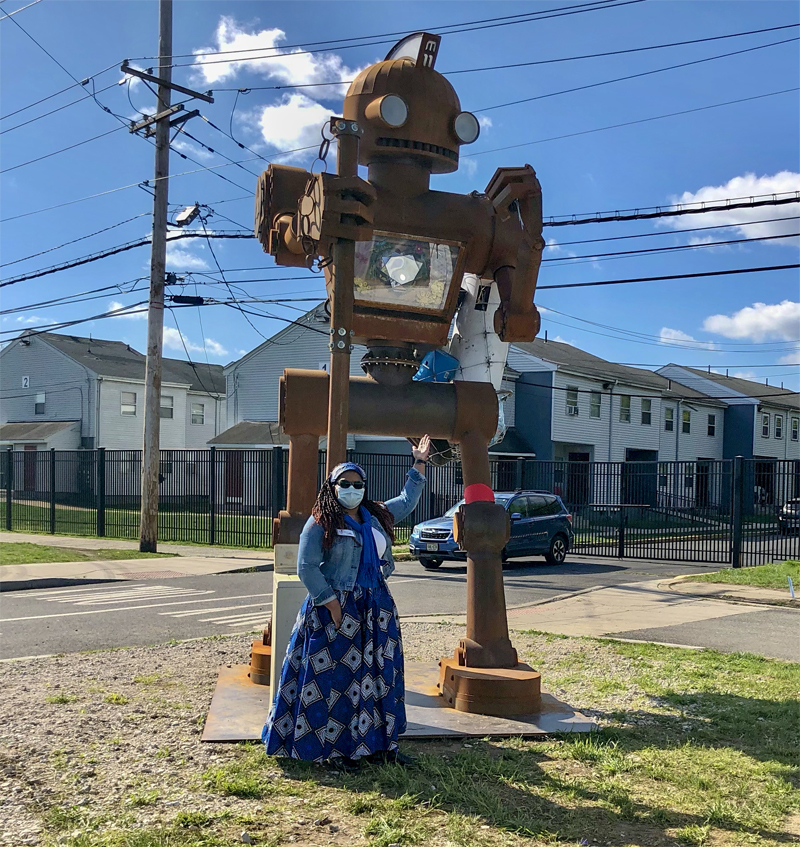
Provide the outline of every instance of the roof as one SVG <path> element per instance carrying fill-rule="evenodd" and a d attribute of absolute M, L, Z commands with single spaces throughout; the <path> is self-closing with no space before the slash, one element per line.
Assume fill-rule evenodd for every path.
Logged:
<path fill-rule="evenodd" d="M 72 427 L 80 422 L 75 420 L 57 421 L 16 422 L 0 424 L 0 441 L 4 442 L 27 441 L 44 441 L 56 434 Z"/>
<path fill-rule="evenodd" d="M 693 400 L 716 406 L 726 406 L 724 402 L 710 398 L 705 394 L 670 380 L 652 371 L 613 363 L 579 349 L 563 342 L 549 341 L 539 338 L 529 342 L 516 343 L 512 346 L 572 373 L 608 380 L 614 380 L 628 384 L 652 389 L 668 397 Z"/>
<path fill-rule="evenodd" d="M 527 442 L 514 427 L 509 427 L 506 432 L 502 440 L 489 448 L 490 455 L 499 454 L 519 455 L 529 457 L 535 457 L 535 453 L 531 447 Z"/>
<path fill-rule="evenodd" d="M 281 432 L 279 423 L 275 422 L 251 421 L 241 421 L 208 441 L 208 445 L 240 446 L 245 447 L 268 446 L 284 446 L 289 444 L 289 437 Z"/>
<path fill-rule="evenodd" d="M 146 357 L 126 343 L 54 333 L 39 333 L 40 338 L 86 368 L 101 376 L 140 380 L 144 380 Z M 222 366 L 188 362 L 164 357 L 162 379 L 166 383 L 188 384 L 191 390 L 225 395 L 225 382 Z"/>
<path fill-rule="evenodd" d="M 796 409 L 800 408 L 800 394 L 775 386 L 759 383 L 739 377 L 730 377 L 726 375 L 680 365 L 675 366 L 723 386 L 732 392 L 737 392 L 749 397 L 754 397 L 765 403 Z"/>

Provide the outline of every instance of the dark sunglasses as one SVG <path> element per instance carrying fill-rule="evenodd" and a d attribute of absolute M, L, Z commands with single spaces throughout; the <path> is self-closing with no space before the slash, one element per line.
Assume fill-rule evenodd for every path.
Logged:
<path fill-rule="evenodd" d="M 341 480 L 334 483 L 338 486 L 344 489 L 352 487 L 357 490 L 365 489 L 365 483 L 361 481 L 352 482 L 348 480 Z"/>

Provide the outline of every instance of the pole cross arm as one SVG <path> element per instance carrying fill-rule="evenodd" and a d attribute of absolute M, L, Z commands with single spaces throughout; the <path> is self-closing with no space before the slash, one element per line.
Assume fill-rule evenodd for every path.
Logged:
<path fill-rule="evenodd" d="M 180 125 L 195 117 L 200 115 L 200 111 L 195 109 L 178 116 L 169 122 L 169 126 L 172 128 Z M 149 126 L 145 132 L 145 137 L 148 138 L 155 135 L 155 130 Z"/>
<path fill-rule="evenodd" d="M 162 85 L 172 90 L 178 91 L 191 97 L 199 99 L 209 103 L 214 103 L 214 98 L 208 94 L 201 93 L 155 76 L 139 70 L 128 65 L 127 61 L 123 61 L 120 70 L 125 74 L 131 75 L 158 85 Z"/>
<path fill-rule="evenodd" d="M 183 110 L 184 106 L 181 104 L 176 104 L 168 109 L 154 115 L 148 117 L 136 123 L 132 123 L 129 129 L 129 133 L 134 133 L 162 120 L 170 117 L 174 114 Z"/>

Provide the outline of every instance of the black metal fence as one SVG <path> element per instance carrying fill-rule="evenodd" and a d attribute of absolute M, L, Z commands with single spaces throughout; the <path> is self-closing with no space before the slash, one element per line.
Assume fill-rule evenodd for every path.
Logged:
<path fill-rule="evenodd" d="M 792 460 L 752 459 L 682 462 L 547 462 L 513 457 L 491 457 L 492 484 L 495 491 L 542 490 L 558 494 L 573 514 L 574 552 L 591 556 L 693 561 L 746 566 L 800 556 L 798 529 L 800 509 L 791 503 L 800 497 L 800 462 Z M 159 497 L 159 539 L 164 541 L 260 548 L 272 545 L 272 519 L 286 503 L 288 450 L 210 450 L 164 450 L 161 454 Z M 139 529 L 141 451 L 100 449 L 72 451 L 7 450 L 0 470 L 5 497 L 5 528 L 18 531 L 137 538 Z M 397 526 L 398 542 L 406 541 L 414 524 L 441 515 L 462 497 L 463 479 L 458 461 L 442 467 L 428 467 L 428 483 L 414 513 Z M 401 491 L 409 465 L 409 457 L 353 452 L 350 457 L 365 467 L 372 499 L 389 500 Z M 324 478 L 325 454 L 320 453 L 318 482 Z"/>

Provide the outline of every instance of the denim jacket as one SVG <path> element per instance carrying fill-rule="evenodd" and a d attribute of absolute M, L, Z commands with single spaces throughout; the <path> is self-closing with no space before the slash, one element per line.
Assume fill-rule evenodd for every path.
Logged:
<path fill-rule="evenodd" d="M 330 550 L 323 550 L 322 544 L 324 532 L 322 526 L 310 517 L 301 534 L 298 553 L 298 576 L 308 591 L 314 605 L 320 606 L 335 598 L 334 590 L 349 591 L 354 587 L 361 559 L 362 541 L 353 531 L 341 530 Z M 412 512 L 418 503 L 426 478 L 412 467 L 408 472 L 406 482 L 401 495 L 384 503 L 397 524 Z M 386 542 L 386 547 L 381 557 L 381 570 L 385 579 L 396 569 L 391 552 L 391 541 L 382 528 L 376 517 L 371 516 L 371 522 L 374 529 L 382 534 Z"/>

